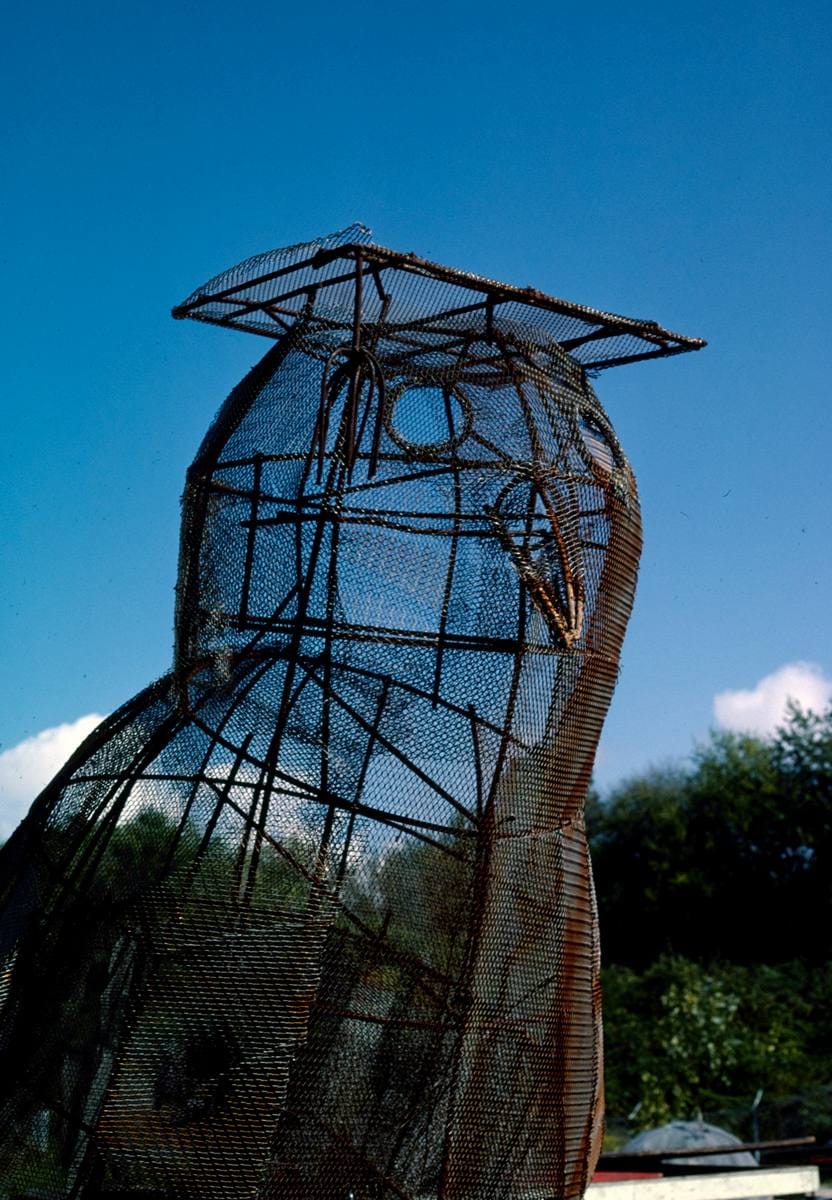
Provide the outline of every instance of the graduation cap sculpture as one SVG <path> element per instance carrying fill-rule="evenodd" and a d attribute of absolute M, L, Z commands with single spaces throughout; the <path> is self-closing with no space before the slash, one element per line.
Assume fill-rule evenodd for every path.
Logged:
<path fill-rule="evenodd" d="M 331 238 L 254 258 L 210 281 L 173 314 L 246 330 L 276 342 L 222 406 L 188 473 L 184 501 L 174 669 L 103 722 L 46 789 L 0 854 L 0 1196 L 128 1197 L 512 1200 L 537 1194 L 568 1200 L 583 1193 L 600 1146 L 602 1106 L 598 937 L 582 807 L 634 591 L 641 542 L 633 473 L 587 376 L 609 366 L 700 348 L 698 340 L 381 249 L 359 225 Z"/>

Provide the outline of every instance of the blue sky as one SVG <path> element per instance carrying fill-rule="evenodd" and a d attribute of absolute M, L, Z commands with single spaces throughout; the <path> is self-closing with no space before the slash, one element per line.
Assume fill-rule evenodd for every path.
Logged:
<path fill-rule="evenodd" d="M 791 663 L 817 664 L 787 677 L 823 699 L 830 691 L 830 411 L 825 356 L 830 310 L 830 7 L 824 3 L 731 3 L 691 6 L 545 3 L 287 4 L 261 3 L 54 4 L 7 10 L 0 72 L 4 181 L 0 196 L 4 429 L 0 493 L 2 547 L 0 753 L 17 773 L 49 741 L 53 758 L 69 741 L 55 729 L 112 709 L 169 666 L 180 496 L 186 464 L 225 393 L 266 347 L 258 338 L 170 320 L 169 309 L 203 280 L 251 253 L 310 238 L 362 219 L 384 244 L 708 338 L 701 354 L 605 372 L 596 385 L 637 471 L 647 538 L 639 594 L 597 771 L 604 785 L 657 760 L 685 754 L 714 721 L 714 696 L 749 688 Z"/>

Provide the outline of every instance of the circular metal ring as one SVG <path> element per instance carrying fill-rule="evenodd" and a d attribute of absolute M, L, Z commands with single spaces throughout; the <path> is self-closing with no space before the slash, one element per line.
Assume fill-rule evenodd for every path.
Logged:
<path fill-rule="evenodd" d="M 473 425 L 473 412 L 470 400 L 462 388 L 456 384 L 436 384 L 407 382 L 389 390 L 384 413 L 384 427 L 388 435 L 395 444 L 412 456 L 419 458 L 428 458 L 454 451 L 469 435 Z M 446 404 L 455 399 L 462 412 L 462 420 L 460 428 L 447 438 L 429 442 L 419 442 L 406 438 L 394 425 L 396 408 L 403 396 L 411 392 L 426 392 L 441 393 Z"/>

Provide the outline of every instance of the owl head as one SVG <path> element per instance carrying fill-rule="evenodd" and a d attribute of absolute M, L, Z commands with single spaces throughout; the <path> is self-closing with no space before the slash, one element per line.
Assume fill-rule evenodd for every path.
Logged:
<path fill-rule="evenodd" d="M 200 288 L 173 313 L 273 337 L 277 343 L 223 405 L 190 470 L 186 498 L 178 624 L 180 667 L 207 655 L 232 655 L 285 640 L 300 628 L 331 637 L 397 640 L 404 648 L 443 641 L 457 646 L 539 643 L 553 653 L 574 654 L 623 633 L 623 620 L 596 621 L 600 580 L 613 574 L 628 612 L 639 545 L 637 498 L 632 471 L 589 381 L 592 373 L 614 363 L 697 348 L 700 343 L 669 333 L 653 323 L 633 321 L 438 266 L 372 245 L 363 227 L 249 260 Z"/>

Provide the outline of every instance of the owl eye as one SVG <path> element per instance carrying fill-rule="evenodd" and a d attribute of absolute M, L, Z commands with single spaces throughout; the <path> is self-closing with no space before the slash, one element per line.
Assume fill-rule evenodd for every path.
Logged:
<path fill-rule="evenodd" d="M 621 457 L 620 452 L 609 434 L 595 418 L 581 411 L 578 416 L 578 427 L 584 448 L 595 467 L 606 473 L 611 473 L 616 466 L 620 464 Z"/>
<path fill-rule="evenodd" d="M 464 393 L 457 387 L 422 386 L 416 385 L 395 390 L 390 397 L 385 420 L 386 430 L 393 441 L 407 452 L 421 456 L 446 453 L 458 446 L 469 435 L 472 418 L 470 403 Z"/>

